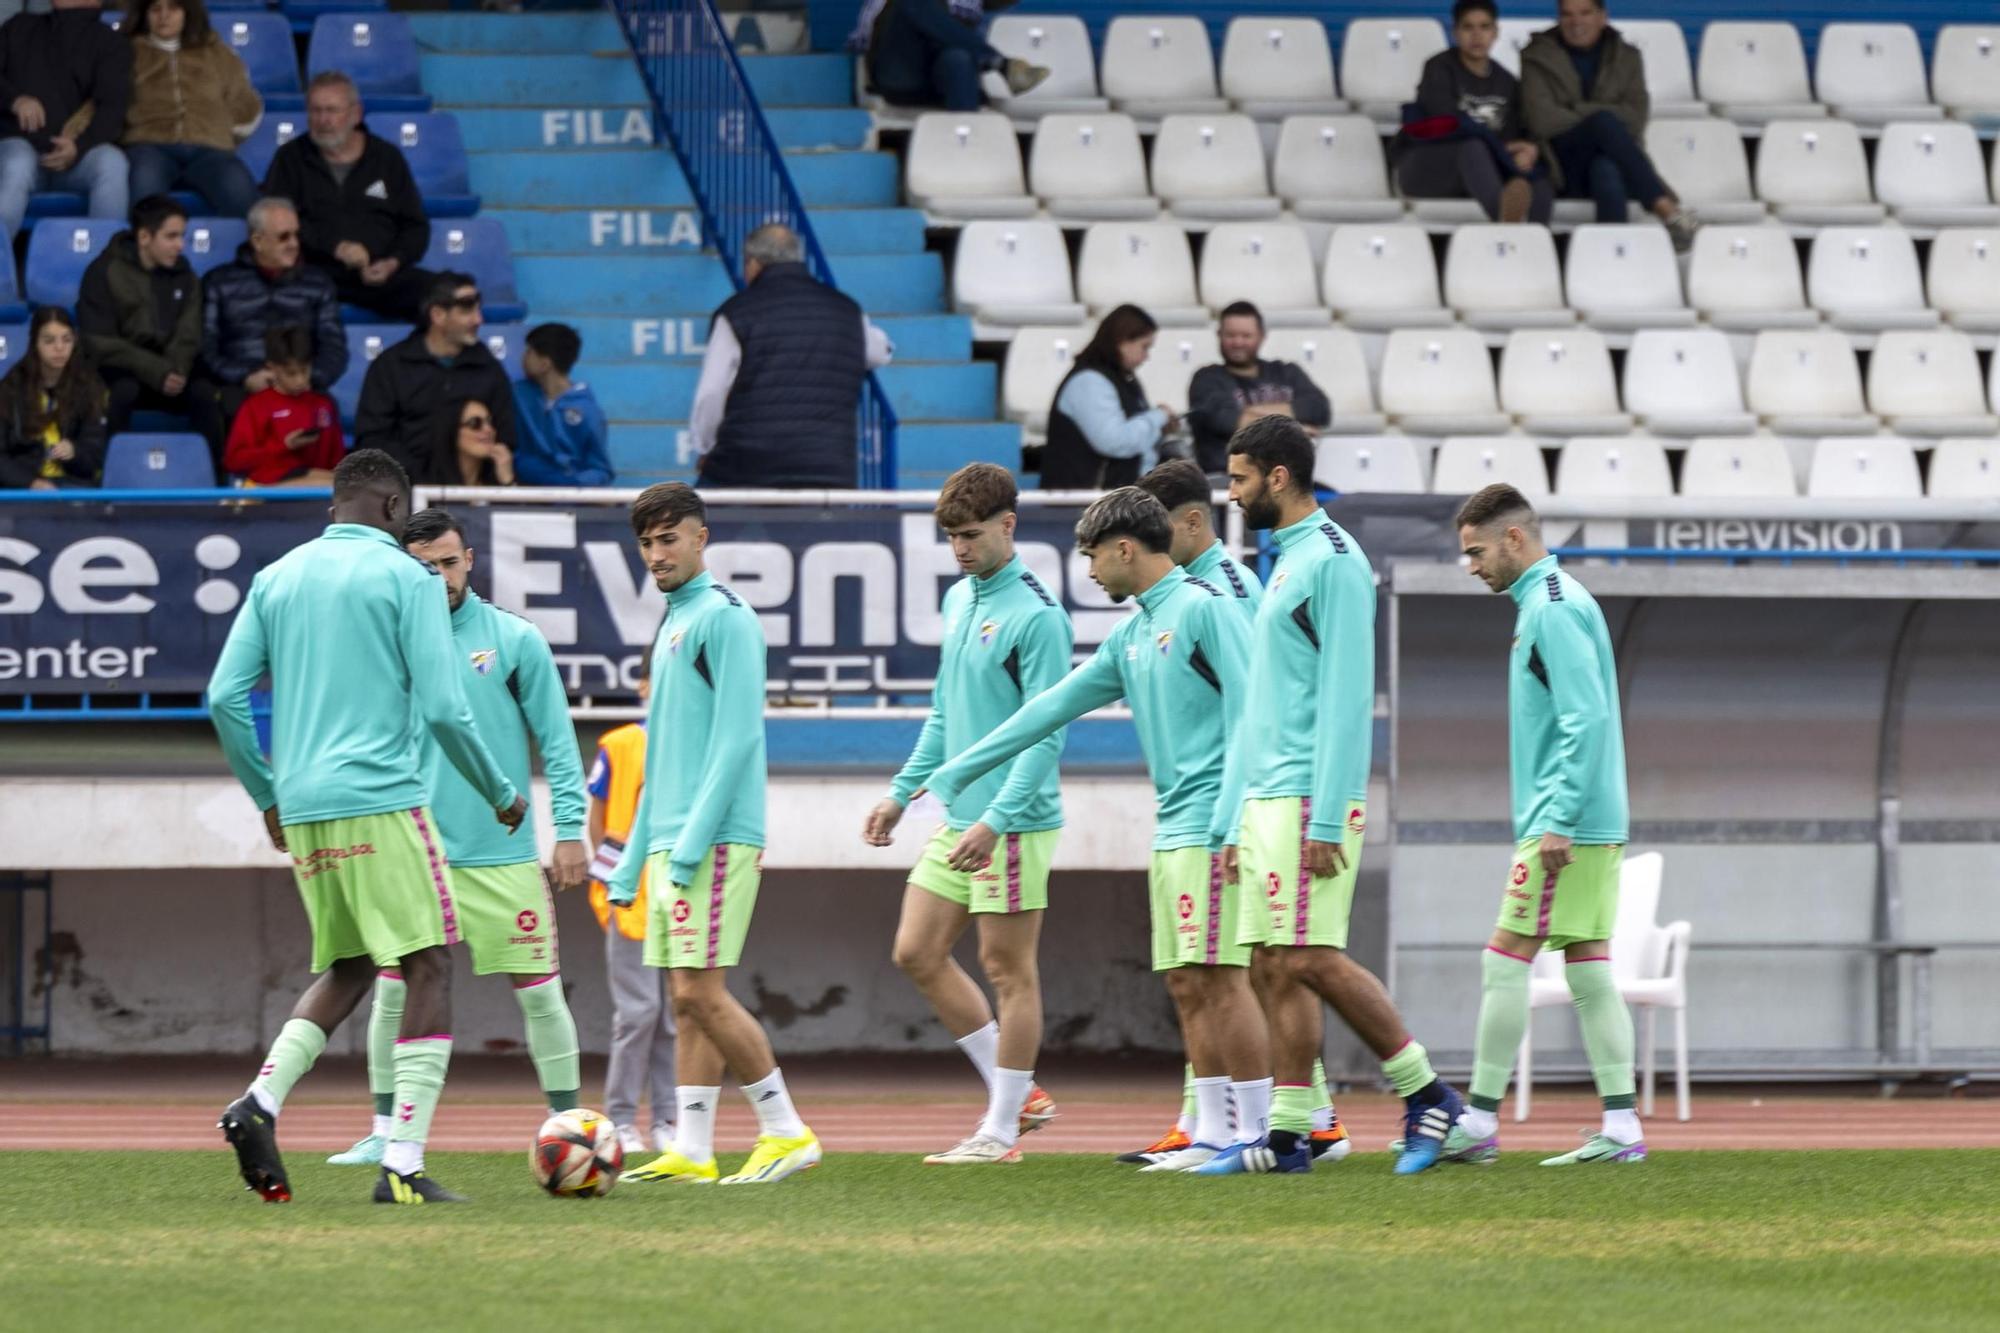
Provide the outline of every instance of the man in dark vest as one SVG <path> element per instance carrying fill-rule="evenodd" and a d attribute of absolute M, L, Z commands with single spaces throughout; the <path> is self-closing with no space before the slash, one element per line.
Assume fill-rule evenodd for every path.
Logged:
<path fill-rule="evenodd" d="M 894 346 L 850 298 L 816 281 L 804 267 L 802 241 L 786 225 L 768 224 L 751 233 L 745 243 L 745 287 L 722 305 L 713 318 L 689 425 L 702 486 L 770 488 L 852 488 L 857 482 L 857 409 L 865 373 L 890 361 Z"/>

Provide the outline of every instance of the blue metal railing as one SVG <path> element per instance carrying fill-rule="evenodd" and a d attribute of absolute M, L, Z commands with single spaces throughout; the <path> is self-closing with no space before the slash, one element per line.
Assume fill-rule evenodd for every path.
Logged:
<path fill-rule="evenodd" d="M 752 230 L 772 222 L 784 223 L 802 239 L 808 271 L 828 286 L 838 286 L 773 134 L 712 0 L 608 0 L 631 46 L 654 107 L 658 137 L 673 148 L 701 215 L 706 239 L 718 252 L 735 287 L 743 287 L 743 243 Z M 895 489 L 897 473 L 896 443 L 897 419 L 877 374 L 868 374 L 858 408 L 858 486 L 862 489 Z"/>

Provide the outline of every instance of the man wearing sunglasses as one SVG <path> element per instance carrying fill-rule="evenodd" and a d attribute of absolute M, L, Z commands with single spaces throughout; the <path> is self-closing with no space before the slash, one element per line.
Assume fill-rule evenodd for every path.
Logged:
<path fill-rule="evenodd" d="M 464 273 L 440 272 L 423 297 L 419 328 L 405 340 L 383 350 L 367 370 L 356 419 L 355 442 L 358 448 L 379 448 L 398 460 L 414 478 L 434 475 L 433 442 L 438 435 L 433 415 L 446 405 L 473 399 L 489 408 L 495 441 L 511 449 L 518 441 L 512 387 L 505 369 L 479 338 L 482 315 L 478 285 Z"/>
<path fill-rule="evenodd" d="M 220 385 L 223 420 L 233 421 L 244 399 L 272 386 L 276 375 L 266 356 L 266 335 L 279 328 L 298 327 L 311 330 L 311 389 L 325 394 L 347 369 L 349 353 L 334 283 L 321 271 L 301 262 L 299 217 L 293 204 L 284 197 L 265 197 L 251 207 L 247 219 L 249 236 L 234 260 L 211 271 L 202 281 L 204 308 L 201 360 L 212 380 Z"/>

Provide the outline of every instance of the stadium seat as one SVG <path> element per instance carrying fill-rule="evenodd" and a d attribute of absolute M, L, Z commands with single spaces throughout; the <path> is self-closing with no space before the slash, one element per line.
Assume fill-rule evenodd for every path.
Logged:
<path fill-rule="evenodd" d="M 1030 218 L 1038 211 L 1037 202 L 1027 191 L 1017 136 L 1011 119 L 997 112 L 928 112 L 918 116 L 909 142 L 905 164 L 905 191 L 912 206 L 923 209 L 929 221 L 940 222 L 980 218 Z"/>
<path fill-rule="evenodd" d="M 426 213 L 432 218 L 468 217 L 478 212 L 480 200 L 470 185 L 470 167 L 456 115 L 432 112 L 374 116 L 370 121 L 370 131 L 396 144 L 405 157 L 422 196 Z"/>
<path fill-rule="evenodd" d="M 1353 18 L 1346 27 L 1341 50 L 1339 84 L 1347 99 L 1380 125 L 1399 125 L 1402 105 L 1413 97 L 1425 61 L 1447 47 L 1444 28 L 1437 19 L 1415 16 L 1390 19 Z"/>
<path fill-rule="evenodd" d="M 1508 338 L 1500 361 L 1499 392 L 1502 410 L 1516 417 L 1529 435 L 1561 437 L 1622 434 L 1631 431 L 1633 419 L 1621 409 L 1609 350 L 1601 333 L 1589 328 L 1515 330 Z"/>
<path fill-rule="evenodd" d="M 0 262 L 0 323 L 25 320 L 30 312 L 18 289 L 15 267 L 8 255 L 7 262 Z"/>
<path fill-rule="evenodd" d="M 1192 254 L 1185 231 L 1168 222 L 1107 222 L 1090 225 L 1084 236 L 1076 268 L 1078 294 L 1095 318 L 1118 305 L 1129 302 L 1143 307 L 1161 326 L 1198 324 L 1209 318 L 1198 298 Z"/>
<path fill-rule="evenodd" d="M 1789 23 L 1719 21 L 1706 24 L 1699 49 L 1697 79 L 1701 95 L 1723 117 L 1741 124 L 1753 125 L 1779 119 L 1797 119 L 1826 115 L 1825 108 L 1813 100 L 1802 42 L 1797 28 Z"/>
<path fill-rule="evenodd" d="M 1381 410 L 1397 420 L 1406 433 L 1427 436 L 1498 434 L 1510 429 L 1510 419 L 1500 411 L 1491 356 L 1480 334 L 1466 328 L 1398 329 L 1390 333 L 1385 345 L 1380 373 Z"/>
<path fill-rule="evenodd" d="M 216 14 L 211 21 L 215 32 L 242 61 L 253 87 L 263 96 L 266 113 L 304 107 L 297 53 L 290 24 L 280 13 L 245 11 Z"/>
<path fill-rule="evenodd" d="M 1278 121 L 1295 114 L 1335 114 L 1347 108 L 1336 92 L 1333 61 L 1325 27 L 1318 19 L 1306 17 L 1235 17 L 1226 30 L 1220 65 L 1221 92 L 1245 114 L 1262 121 Z"/>
<path fill-rule="evenodd" d="M 1501 18 L 1498 24 L 1498 36 L 1490 52 L 1491 60 L 1518 78 L 1520 71 L 1522 54 L 1534 35 L 1548 26 L 1547 19 Z M 1620 32 L 1624 31 L 1625 25 L 1620 23 Z"/>
<path fill-rule="evenodd" d="M 1351 224 L 1337 227 L 1331 235 L 1322 268 L 1322 295 L 1344 323 L 1356 329 L 1383 330 L 1452 324 L 1452 315 L 1442 304 L 1437 270 L 1429 237 L 1421 228 L 1407 224 L 1370 225 Z"/>
<path fill-rule="evenodd" d="M 1985 436 L 2000 431 L 2000 419 L 1989 410 L 1977 355 L 1969 337 L 1953 328 L 1922 330 L 1898 330 L 1882 333 L 1871 353 L 1867 376 L 1869 406 L 1896 434 L 1931 438 Z"/>
<path fill-rule="evenodd" d="M 1007 350 L 1002 376 L 1002 409 L 1006 419 L 1020 423 L 1025 433 L 1038 440 L 1045 434 L 1048 413 L 1059 383 L 1073 367 L 1075 355 L 1088 343 L 1091 333 L 1090 329 L 1034 326 L 1018 329 Z"/>
<path fill-rule="evenodd" d="M 187 221 L 184 254 L 197 275 L 204 276 L 216 267 L 234 260 L 238 249 L 247 241 L 248 229 L 244 220 L 235 218 L 194 217 Z"/>
<path fill-rule="evenodd" d="M 1856 333 L 1874 333 L 1886 329 L 1935 327 L 1940 316 L 1925 305 L 1923 286 L 1915 246 L 1908 232 L 1899 227 L 1828 227 L 1819 232 L 1812 243 L 1807 270 L 1807 300 L 1835 326 Z"/>
<path fill-rule="evenodd" d="M 1805 492 L 1808 497 L 1868 500 L 1919 498 L 1923 495 L 1916 456 L 1908 441 L 1896 437 L 1879 436 L 1868 438 L 1841 437 L 1821 439 L 1814 448 Z"/>
<path fill-rule="evenodd" d="M 1041 118 L 1034 136 L 1029 161 L 1029 188 L 1046 203 L 1049 214 L 1060 222 L 1082 225 L 1101 220 L 1151 220 L 1160 214 L 1160 204 L 1151 191 L 1137 127 L 1128 115 L 1107 112 L 1092 114 L 1052 113 Z"/>
<path fill-rule="evenodd" d="M 1681 473 L 1681 495 L 1706 498 L 1794 498 L 1799 492 L 1798 478 L 1788 451 L 1782 442 L 1765 436 L 1693 439 L 1683 457 Z"/>
<path fill-rule="evenodd" d="M 1712 328 L 1645 330 L 1635 334 L 1626 355 L 1623 374 L 1623 402 L 1645 430 L 1657 435 L 1684 437 L 1748 434 L 1756 431 L 1756 418 L 1746 410 L 1737 362 L 1726 334 Z"/>
<path fill-rule="evenodd" d="M 1931 101 L 1916 29 L 1906 24 L 1831 22 L 1823 26 L 1817 39 L 1815 85 L 1819 100 L 1830 107 L 1834 116 L 1865 125 L 1881 125 L 1893 121 L 1939 120 L 1944 112 Z"/>
<path fill-rule="evenodd" d="M 1372 121 L 1360 115 L 1287 117 L 1279 132 L 1272 168 L 1274 190 L 1301 220 L 1340 222 L 1391 221 L 1401 217 L 1404 205 L 1390 193 L 1382 140 Z"/>
<path fill-rule="evenodd" d="M 987 43 L 1008 56 L 1018 57 L 1051 70 L 1044 82 L 1021 96 L 1011 96 L 1001 75 L 989 72 L 984 78 L 984 90 L 990 102 L 1020 123 L 1053 113 L 1101 113 L 1108 110 L 1108 100 L 1099 95 L 1095 58 L 1084 21 L 1074 16 L 1001 14 L 993 18 L 986 33 Z"/>
<path fill-rule="evenodd" d="M 0 377 L 4 375 L 27 352 L 29 337 L 29 327 L 25 322 L 0 325 Z"/>
<path fill-rule="evenodd" d="M 1216 222 L 1278 218 L 1282 206 L 1271 193 L 1262 144 L 1255 122 L 1245 115 L 1168 115 L 1163 118 L 1152 149 L 1151 170 L 1153 189 L 1178 221 L 1201 226 Z"/>
<path fill-rule="evenodd" d="M 410 326 L 401 324 L 351 324 L 345 327 L 349 352 L 348 363 L 342 375 L 328 391 L 342 414 L 343 421 L 353 421 L 368 367 L 383 350 L 410 335 Z"/>
<path fill-rule="evenodd" d="M 521 378 L 525 373 L 522 367 L 522 354 L 525 350 L 526 324 L 511 321 L 504 323 L 486 322 L 480 332 L 480 339 L 513 380 Z"/>
<path fill-rule="evenodd" d="M 1246 300 L 1258 305 L 1267 326 L 1323 327 L 1330 323 L 1329 312 L 1319 301 L 1317 275 L 1305 230 L 1290 223 L 1225 223 L 1214 228 L 1205 239 L 1197 272 L 1200 298 L 1211 310 L 1218 310 L 1236 300 Z"/>
<path fill-rule="evenodd" d="M 1568 304 L 1596 329 L 1614 331 L 1692 326 L 1697 318 L 1684 300 L 1680 270 L 1667 230 L 1651 224 L 1585 224 L 1571 233 L 1566 257 L 1565 288 Z"/>
<path fill-rule="evenodd" d="M 1386 428 L 1386 418 L 1377 411 L 1365 353 L 1358 335 L 1346 328 L 1274 328 L 1268 333 L 1261 354 L 1265 359 L 1288 361 L 1300 366 L 1328 398 L 1333 417 L 1327 432 L 1340 435 L 1377 434 Z"/>
<path fill-rule="evenodd" d="M 479 286 L 486 321 L 502 323 L 520 319 L 526 310 L 518 295 L 509 241 L 500 220 L 489 218 L 468 218 L 433 225 L 422 267 L 432 271 L 454 270 L 470 274 Z"/>
<path fill-rule="evenodd" d="M 1759 147 L 1755 175 L 1757 194 L 1771 207 L 1781 222 L 1804 229 L 1838 225 L 1863 226 L 1881 222 L 1886 210 L 1872 199 L 1865 153 L 1857 128 L 1847 121 L 1780 120 L 1766 125 Z"/>
<path fill-rule="evenodd" d="M 1938 28 L 1934 40 L 1932 74 L 1933 97 L 1951 116 L 1965 120 L 2000 120 L 2000 25 L 1968 25 L 1948 24 Z"/>
<path fill-rule="evenodd" d="M 1893 210 L 1897 222 L 1918 231 L 1953 226 L 1991 226 L 2000 223 L 2000 210 L 1989 193 L 1983 154 L 1973 127 L 1950 120 L 1942 123 L 1896 123 L 1885 126 L 1877 145 L 1874 168 L 1875 194 L 1880 202 Z"/>
<path fill-rule="evenodd" d="M 1433 494 L 1468 495 L 1494 483 L 1511 484 L 1530 500 L 1545 500 L 1550 493 L 1547 469 L 1539 444 L 1518 435 L 1450 437 L 1442 440 L 1434 460 L 1431 487 Z"/>
<path fill-rule="evenodd" d="M 238 146 L 237 155 L 255 179 L 261 182 L 268 174 L 271 161 L 280 145 L 307 131 L 306 119 L 302 110 L 283 112 L 267 111 L 249 137 Z"/>
<path fill-rule="evenodd" d="M 1880 422 L 1866 410 L 1856 356 L 1845 334 L 1836 329 L 1767 330 L 1756 336 L 1745 386 L 1748 407 L 1777 434 L 1814 437 L 1874 433 Z"/>
<path fill-rule="evenodd" d="M 1680 118 L 1708 116 L 1707 103 L 1697 98 L 1685 31 L 1679 22 L 1667 19 L 1632 19 L 1620 17 L 1616 25 L 1621 37 L 1642 54 L 1651 118 Z M 1544 26 L 1539 20 L 1534 26 Z"/>
<path fill-rule="evenodd" d="M 2000 440 L 1980 438 L 1976 439 L 1949 439 L 1938 442 L 1930 458 L 1928 493 L 1933 498 L 1964 499 L 2000 498 Z"/>
<path fill-rule="evenodd" d="M 1147 122 L 1173 113 L 1219 115 L 1229 110 L 1228 102 L 1218 92 L 1212 46 L 1205 23 L 1193 17 L 1123 16 L 1112 19 L 1104 33 L 1100 69 L 1102 91 L 1117 109 Z"/>
<path fill-rule="evenodd" d="M 105 490 L 138 489 L 198 489 L 215 487 L 216 481 L 210 449 L 201 435 L 189 433 L 150 434 L 128 433 L 111 437 L 106 455 L 101 484 Z"/>
<path fill-rule="evenodd" d="M 1342 493 L 1397 493 L 1420 494 L 1426 491 L 1424 463 L 1416 443 L 1406 436 L 1377 436 L 1366 438 L 1325 437 L 1318 441 L 1314 472 L 1314 484 Z"/>
<path fill-rule="evenodd" d="M 952 275 L 953 309 L 973 316 L 975 339 L 1005 339 L 1022 325 L 1078 325 L 1085 319 L 1085 307 L 1076 300 L 1067 246 L 1059 227 L 1051 221 L 1029 219 L 1014 221 L 977 221 L 967 224 L 959 234 Z"/>
<path fill-rule="evenodd" d="M 26 299 L 31 306 L 54 305 L 73 309 L 84 271 L 113 237 L 129 227 L 125 220 L 73 217 L 36 222 L 30 235 L 24 271 L 26 276 Z"/>
<path fill-rule="evenodd" d="M 1165 404 L 1177 414 L 1184 414 L 1187 409 L 1190 383 L 1196 370 L 1221 363 L 1217 334 L 1212 324 L 1196 327 L 1160 328 L 1147 361 L 1138 368 L 1137 376 L 1149 404 Z"/>
<path fill-rule="evenodd" d="M 406 16 L 384 12 L 322 14 L 314 19 L 307 51 L 307 80 L 327 70 L 340 70 L 353 79 L 368 113 L 430 111 L 432 101 L 423 91 L 418 47 Z"/>
<path fill-rule="evenodd" d="M 1518 327 L 1547 327 L 1574 324 L 1576 316 L 1565 304 L 1560 273 L 1551 232 L 1542 225 L 1481 223 L 1461 227 L 1452 235 L 1446 251 L 1443 276 L 1445 302 L 1474 328 L 1502 330 Z"/>
<path fill-rule="evenodd" d="M 1689 303 L 1712 324 L 1724 329 L 1809 328 L 1819 324 L 1818 314 L 1806 308 L 1803 281 L 1794 240 L 1784 229 L 1775 225 L 1702 227 L 1696 234 L 1687 277 Z"/>
<path fill-rule="evenodd" d="M 1558 495 L 1649 498 L 1673 495 L 1671 472 L 1666 454 L 1660 442 L 1646 435 L 1573 438 L 1566 442 L 1557 459 L 1554 490 Z"/>
<path fill-rule="evenodd" d="M 1699 212 L 1705 225 L 1745 225 L 1765 221 L 1769 210 L 1753 193 L 1749 165 L 1740 130 L 1730 121 L 1711 118 L 1649 121 L 1645 135 L 1646 150 L 1661 176 L 1672 184 L 1679 198 Z"/>
<path fill-rule="evenodd" d="M 1942 229 L 1932 241 L 1928 257 L 1926 285 L 1929 304 L 1957 328 L 1975 335 L 2000 335 L 2000 227 Z"/>

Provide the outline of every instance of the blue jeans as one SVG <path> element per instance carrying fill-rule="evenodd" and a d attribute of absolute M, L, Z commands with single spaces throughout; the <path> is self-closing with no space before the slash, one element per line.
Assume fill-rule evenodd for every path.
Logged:
<path fill-rule="evenodd" d="M 135 144 L 124 149 L 130 164 L 130 197 L 137 201 L 183 186 L 201 195 L 211 216 L 242 218 L 258 197 L 258 185 L 247 168 L 234 153 L 198 144 Z"/>
<path fill-rule="evenodd" d="M 954 111 L 976 111 L 984 104 L 979 75 L 984 68 L 997 68 L 1005 57 L 984 41 L 980 31 L 952 17 L 942 0 L 892 0 L 876 25 L 866 61 L 873 86 L 883 98 L 898 105 L 937 106 Z"/>
<path fill-rule="evenodd" d="M 85 152 L 77 163 L 64 172 L 52 172 L 39 165 L 40 154 L 26 138 L 0 139 L 0 234 L 10 239 L 19 232 L 26 212 L 29 194 L 39 191 L 73 191 L 87 195 L 89 217 L 127 219 L 129 212 L 128 167 L 124 152 L 115 145 L 100 144 Z"/>
<path fill-rule="evenodd" d="M 1553 137 L 1550 144 L 1563 172 L 1565 197 L 1594 199 L 1597 222 L 1622 224 L 1628 217 L 1627 201 L 1636 201 L 1648 210 L 1671 192 L 1640 145 L 1617 117 L 1607 111 L 1596 112 L 1569 130 Z"/>

